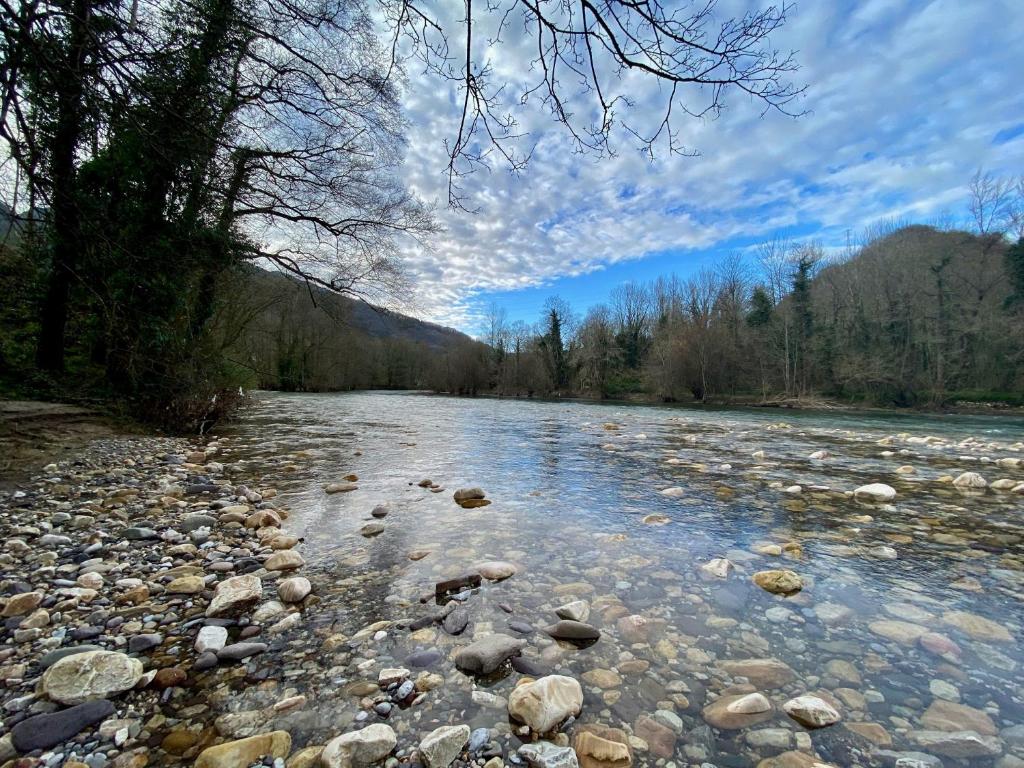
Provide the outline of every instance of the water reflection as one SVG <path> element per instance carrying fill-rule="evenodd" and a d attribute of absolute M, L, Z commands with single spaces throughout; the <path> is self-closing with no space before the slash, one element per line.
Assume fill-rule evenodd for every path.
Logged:
<path fill-rule="evenodd" d="M 339 694 L 338 681 L 374 680 L 376 667 L 402 663 L 411 653 L 437 648 L 444 654 L 489 631 L 509 632 L 512 619 L 540 627 L 554 621 L 553 608 L 572 599 L 588 600 L 603 639 L 590 649 L 567 648 L 535 632 L 525 653 L 546 668 L 579 678 L 596 669 L 619 670 L 625 683 L 608 688 L 587 685 L 583 720 L 632 730 L 638 717 L 671 707 L 684 725 L 675 759 L 742 765 L 780 750 L 752 745 L 735 731 L 717 730 L 711 740 L 697 734 L 712 696 L 732 682 L 722 662 L 772 656 L 796 671 L 785 693 L 824 690 L 843 710 L 843 725 L 814 733 L 814 748 L 838 764 L 885 764 L 871 752 L 890 741 L 897 749 L 922 749 L 919 733 L 935 730 L 929 706 L 951 699 L 992 721 L 992 737 L 1024 721 L 1020 675 L 1024 548 L 1023 495 L 1007 491 L 964 494 L 938 478 L 973 469 L 989 479 L 1024 481 L 1024 467 L 995 462 L 1021 456 L 1024 421 L 1018 418 L 940 417 L 656 408 L 590 404 L 454 399 L 399 393 L 363 393 L 340 395 L 266 395 L 233 432 L 227 459 L 259 473 L 293 511 L 287 528 L 305 538 L 303 551 L 323 602 L 311 611 L 295 652 L 303 664 L 302 686 L 316 695 L 316 714 L 297 729 L 312 744 L 362 710 L 358 700 Z M 473 620 L 464 637 L 449 637 L 437 626 L 413 633 L 393 630 L 377 644 L 356 642 L 326 657 L 316 645 L 329 634 L 352 635 L 379 620 L 398 621 L 424 613 L 419 597 L 437 581 L 494 558 L 513 562 L 520 571 L 508 581 L 487 585 L 466 602 Z M 443 660 L 436 669 L 449 679 L 413 716 L 391 715 L 396 730 L 426 731 L 423 721 L 495 727 L 504 715 L 471 699 L 474 683 Z M 753 572 L 769 568 L 790 568 L 804 577 L 805 589 L 788 599 L 771 595 L 750 583 Z M 860 505 L 845 494 L 868 481 L 889 483 L 899 493 L 893 506 Z M 450 498 L 456 487 L 481 485 L 493 503 L 478 510 L 461 509 Z M 383 533 L 370 539 L 358 534 L 375 503 L 391 504 Z M 651 635 L 631 638 L 618 621 L 633 614 L 651 620 Z M 359 476 L 357 492 L 326 495 L 321 487 L 351 472 Z M 698 567 L 719 556 L 733 564 L 728 579 L 708 578 Z M 999 738 L 998 751 L 973 758 L 984 766 L 1016 747 Z M 489 680 L 487 691 L 507 696 L 515 679 Z M 781 714 L 759 727 L 801 728 Z M 852 726 L 877 724 L 874 743 Z M 418 485 L 426 477 L 446 488 L 438 494 Z M 643 523 L 653 513 L 667 517 L 665 526 Z M 412 550 L 431 550 L 422 560 L 409 560 Z M 991 627 L 951 612 L 990 619 Z M 856 674 L 837 675 L 849 663 Z"/>

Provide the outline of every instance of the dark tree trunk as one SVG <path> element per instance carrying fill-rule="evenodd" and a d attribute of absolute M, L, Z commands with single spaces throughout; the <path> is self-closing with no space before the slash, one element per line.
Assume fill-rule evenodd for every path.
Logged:
<path fill-rule="evenodd" d="M 70 12 L 68 69 L 58 81 L 56 121 L 51 160 L 53 190 L 52 201 L 53 246 L 51 267 L 40 317 L 41 324 L 35 361 L 40 369 L 55 373 L 64 371 L 65 341 L 71 285 L 78 258 L 80 226 L 75 187 L 76 178 L 75 155 L 83 130 L 83 80 L 89 37 L 90 0 L 72 0 Z"/>

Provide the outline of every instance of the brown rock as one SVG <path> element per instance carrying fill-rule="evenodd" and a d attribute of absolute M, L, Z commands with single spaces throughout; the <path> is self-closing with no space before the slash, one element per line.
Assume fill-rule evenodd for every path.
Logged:
<path fill-rule="evenodd" d="M 674 754 L 676 742 L 676 736 L 675 732 L 646 715 L 641 715 L 634 724 L 634 734 L 648 744 L 650 751 L 658 757 L 671 758 Z"/>
<path fill-rule="evenodd" d="M 168 734 L 161 743 L 161 748 L 170 754 L 176 755 L 180 755 L 196 744 L 199 740 L 198 734 L 187 730 L 175 730 Z"/>
<path fill-rule="evenodd" d="M 709 725 L 722 730 L 736 730 L 746 728 L 766 721 L 772 718 L 774 713 L 770 701 L 761 693 L 754 692 L 745 694 L 723 695 L 705 707 L 701 714 Z"/>
<path fill-rule="evenodd" d="M 789 666 L 780 660 L 773 658 L 760 658 L 758 659 L 730 660 L 721 662 L 720 666 L 732 677 L 745 677 L 758 689 L 773 689 L 782 687 L 796 679 L 796 674 Z"/>
<path fill-rule="evenodd" d="M 939 731 L 974 731 L 989 736 L 995 736 L 998 730 L 990 717 L 984 712 L 969 706 L 940 699 L 935 699 L 921 717 L 921 723 L 924 729 Z"/>
<path fill-rule="evenodd" d="M 892 739 L 889 733 L 880 724 L 872 722 L 853 722 L 846 725 L 847 729 L 857 734 L 877 746 L 885 748 L 892 746 Z"/>
<path fill-rule="evenodd" d="M 187 681 L 187 673 L 181 667 L 168 667 L 158 670 L 153 680 L 152 685 L 160 690 L 173 687 L 180 687 Z"/>

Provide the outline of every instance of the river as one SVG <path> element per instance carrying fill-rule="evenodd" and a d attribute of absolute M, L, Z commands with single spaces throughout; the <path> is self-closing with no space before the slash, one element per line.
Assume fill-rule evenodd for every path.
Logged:
<path fill-rule="evenodd" d="M 303 538 L 302 551 L 319 600 L 289 639 L 287 672 L 268 666 L 256 675 L 286 682 L 315 702 L 291 728 L 312 743 L 356 720 L 379 719 L 367 681 L 375 682 L 379 669 L 433 658 L 423 671 L 445 678 L 413 707 L 392 709 L 387 720 L 401 735 L 457 722 L 483 729 L 507 757 L 516 744 L 503 703 L 521 675 L 507 668 L 482 680 L 463 675 L 449 660 L 454 650 L 493 631 L 526 639 L 523 655 L 539 669 L 580 679 L 585 695 L 579 722 L 620 728 L 633 737 L 635 764 L 744 766 L 785 753 L 778 767 L 810 765 L 792 752 L 809 749 L 835 765 L 893 765 L 892 751 L 916 751 L 951 764 L 1019 766 L 1024 737 L 1024 649 L 1024 495 L 1007 490 L 960 491 L 949 480 L 971 470 L 988 480 L 1024 481 L 1024 418 L 714 409 L 438 397 L 415 393 L 368 393 L 315 395 L 261 394 L 248 414 L 228 431 L 223 460 L 278 489 L 276 503 L 290 508 L 287 531 Z M 411 631 L 402 626 L 426 613 L 436 582 L 473 571 L 482 560 L 512 563 L 516 575 L 459 595 L 471 621 L 458 637 L 435 625 Z M 555 607 L 582 599 L 601 638 L 587 647 L 554 640 L 541 630 L 556 621 Z M 783 712 L 782 703 L 803 692 L 819 696 L 841 713 L 840 723 L 810 732 Z M 772 701 L 771 712 L 731 718 L 712 706 L 717 698 L 756 690 Z M 754 572 L 784 568 L 799 574 L 804 588 L 787 598 L 754 585 Z M 897 490 L 891 504 L 857 502 L 849 492 L 878 481 Z M 464 510 L 451 497 L 457 488 L 483 488 L 490 505 Z M 352 474 L 357 490 L 327 494 L 323 487 Z M 378 522 L 369 513 L 383 503 L 389 514 Z M 384 526 L 377 536 L 360 534 L 372 522 Z M 241 696 L 232 709 L 253 706 Z"/>

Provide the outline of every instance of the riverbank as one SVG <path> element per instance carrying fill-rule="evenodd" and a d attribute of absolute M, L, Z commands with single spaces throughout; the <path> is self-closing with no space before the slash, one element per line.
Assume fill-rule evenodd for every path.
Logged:
<path fill-rule="evenodd" d="M 94 440 L 122 435 L 140 435 L 145 432 L 141 427 L 82 406 L 29 400 L 0 400 L 0 489 L 39 471 L 44 466 L 83 449 Z"/>
<path fill-rule="evenodd" d="M 0 495 L 0 520 L 4 647 L 0 650 L 4 736 L 0 740 L 0 763 L 21 755 L 30 758 L 17 764 L 131 768 L 199 758 L 198 765 L 242 768 L 267 754 L 284 758 L 288 753 L 286 732 L 248 745 L 203 751 L 224 738 L 214 726 L 214 702 L 244 680 L 246 659 L 281 649 L 280 634 L 297 623 L 302 609 L 314 600 L 309 582 L 293 574 L 304 562 L 293 548 L 300 543 L 278 527 L 288 512 L 274 506 L 274 490 L 249 488 L 238 474 L 216 460 L 221 443 L 156 437 L 118 436 L 93 441 L 88 448 L 46 466 L 41 474 Z M 255 620 L 249 610 L 273 594 L 275 610 Z M 282 712 L 302 706 L 302 697 L 282 696 L 276 703 Z"/>

